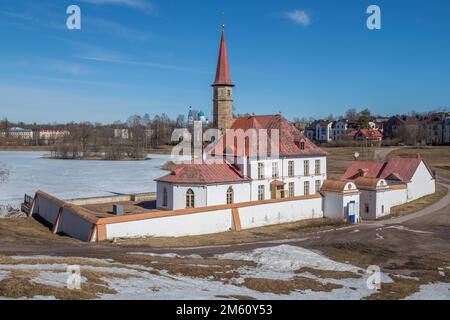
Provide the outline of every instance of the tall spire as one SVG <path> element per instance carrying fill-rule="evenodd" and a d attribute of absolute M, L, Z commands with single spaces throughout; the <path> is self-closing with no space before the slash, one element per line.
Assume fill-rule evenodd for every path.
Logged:
<path fill-rule="evenodd" d="M 218 63 L 217 65 L 215 81 L 214 80 L 213 86 L 224 85 L 233 86 L 230 73 L 228 57 L 227 50 L 225 34 L 225 25 L 223 21 L 222 26 L 222 36 L 220 45 Z"/>

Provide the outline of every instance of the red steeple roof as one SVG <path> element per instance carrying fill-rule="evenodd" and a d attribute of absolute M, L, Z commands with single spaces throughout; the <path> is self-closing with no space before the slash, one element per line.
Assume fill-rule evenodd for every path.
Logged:
<path fill-rule="evenodd" d="M 222 35 L 219 53 L 219 55 L 217 67 L 215 80 L 213 84 L 213 86 L 218 85 L 228 85 L 233 86 L 229 67 L 229 63 L 228 59 L 226 42 L 224 28 L 222 31 Z"/>

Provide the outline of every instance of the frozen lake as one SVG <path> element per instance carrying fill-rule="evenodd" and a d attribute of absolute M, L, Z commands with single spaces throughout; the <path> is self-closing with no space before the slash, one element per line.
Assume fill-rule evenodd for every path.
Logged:
<path fill-rule="evenodd" d="M 121 194 L 148 192 L 156 191 L 156 184 L 154 179 L 168 173 L 167 171 L 160 169 L 162 165 L 170 159 L 170 155 L 148 155 L 152 159 L 145 161 L 98 161 L 76 160 L 54 160 L 41 158 L 46 152 L 20 152 L 0 151 L 0 167 L 6 167 L 10 173 L 9 177 L 4 183 L 0 183 L 0 205 L 6 205 L 19 206 L 23 199 L 24 194 L 34 195 L 35 191 L 39 189 L 63 199 Z"/>

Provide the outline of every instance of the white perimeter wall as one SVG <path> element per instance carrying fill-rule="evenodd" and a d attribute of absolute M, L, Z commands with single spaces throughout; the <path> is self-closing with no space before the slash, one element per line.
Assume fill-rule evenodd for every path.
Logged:
<path fill-rule="evenodd" d="M 37 196 L 34 203 L 32 215 L 36 214 L 52 225 L 55 223 L 59 212 L 60 206 L 51 201 L 46 198 L 39 196 Z"/>
<path fill-rule="evenodd" d="M 106 225 L 107 239 L 150 236 L 155 237 L 174 237 L 207 234 L 229 231 L 233 226 L 232 213 L 232 209 L 225 209 L 223 210 L 211 211 L 200 213 L 179 215 L 157 218 L 142 220 L 128 222 L 116 223 Z"/>
<path fill-rule="evenodd" d="M 408 183 L 408 201 L 412 201 L 427 195 L 432 194 L 436 191 L 435 181 L 423 162 L 423 160 L 418 167 L 412 178 L 410 183 Z"/>
<path fill-rule="evenodd" d="M 407 189 L 392 189 L 394 190 L 378 191 L 376 197 L 376 219 L 390 214 L 390 209 L 395 206 L 407 203 Z"/>
<path fill-rule="evenodd" d="M 111 223 L 106 225 L 107 239 L 120 238 L 145 237 L 174 237 L 209 234 L 228 231 L 234 228 L 234 225 L 231 208 L 216 210 L 191 214 L 183 214 L 151 219 L 116 223 Z M 254 228 L 263 226 L 323 217 L 322 206 L 322 198 L 310 199 L 287 201 L 238 208 L 238 212 L 240 219 L 242 229 Z"/>
<path fill-rule="evenodd" d="M 93 227 L 93 223 L 84 219 L 75 213 L 69 208 L 64 208 L 61 213 L 60 219 L 57 227 L 55 231 L 57 233 L 61 233 L 74 238 L 84 241 L 88 241 Z M 39 216 L 52 225 L 56 223 L 59 211 L 61 207 L 53 201 L 39 195 L 36 196 L 32 214 Z"/>
<path fill-rule="evenodd" d="M 309 199 L 272 203 L 239 208 L 239 213 L 242 229 L 252 228 L 276 224 L 298 221 L 308 219 L 319 218 L 323 218 L 322 203 L 322 198 L 315 198 L 313 199 Z"/>
<path fill-rule="evenodd" d="M 58 226 L 56 230 L 57 233 L 61 233 L 80 240 L 85 241 L 89 241 L 89 239 L 93 225 L 92 223 L 88 221 L 73 213 L 70 209 L 64 208 L 61 214 L 60 220 Z"/>
<path fill-rule="evenodd" d="M 403 204 L 407 202 L 407 189 L 385 189 L 387 190 L 371 191 L 365 190 L 361 190 L 360 201 L 360 213 L 363 219 L 368 219 L 373 220 L 384 216 L 390 214 L 391 207 Z M 369 204 L 369 211 L 370 212 L 366 213 L 365 204 Z"/>

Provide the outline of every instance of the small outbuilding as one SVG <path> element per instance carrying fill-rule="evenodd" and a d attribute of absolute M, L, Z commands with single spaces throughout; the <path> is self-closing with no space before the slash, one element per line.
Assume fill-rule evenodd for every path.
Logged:
<path fill-rule="evenodd" d="M 327 218 L 341 220 L 352 223 L 356 223 L 360 221 L 360 198 L 359 191 L 355 183 L 349 181 L 331 180 L 325 180 L 322 186 L 321 191 L 323 199 L 324 216 Z"/>

